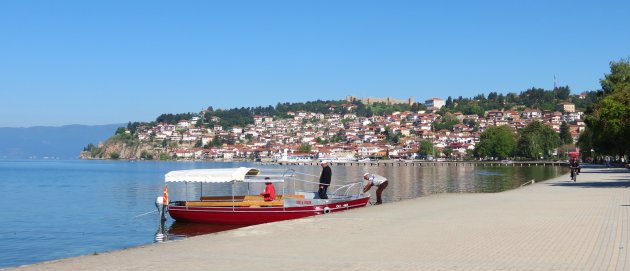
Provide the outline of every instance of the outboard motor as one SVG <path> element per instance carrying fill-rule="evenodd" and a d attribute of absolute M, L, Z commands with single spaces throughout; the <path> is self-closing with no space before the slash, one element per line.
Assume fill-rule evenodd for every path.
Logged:
<path fill-rule="evenodd" d="M 165 232 L 164 227 L 166 219 L 166 214 L 168 206 L 168 204 L 164 204 L 165 200 L 163 196 L 158 196 L 156 199 L 155 204 L 159 214 L 160 220 L 158 229 L 155 235 L 155 241 L 158 242 L 163 242 L 167 240 L 167 236 Z"/>
<path fill-rule="evenodd" d="M 165 204 L 164 201 L 165 201 L 163 196 L 158 196 L 156 199 L 155 204 L 159 214 L 160 218 L 162 221 L 166 220 L 166 214 L 168 206 L 168 204 Z"/>
<path fill-rule="evenodd" d="M 166 213 L 168 210 L 169 198 L 168 191 L 168 187 L 165 183 L 164 187 L 163 196 L 157 196 L 155 204 L 158 209 L 158 210 L 162 222 L 166 220 Z"/>

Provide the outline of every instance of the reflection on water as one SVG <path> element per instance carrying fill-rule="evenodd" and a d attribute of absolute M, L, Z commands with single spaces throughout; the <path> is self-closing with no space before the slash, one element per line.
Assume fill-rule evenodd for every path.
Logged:
<path fill-rule="evenodd" d="M 167 230 L 169 240 L 206 234 L 214 233 L 244 227 L 248 225 L 237 225 L 215 224 L 205 224 L 193 223 L 177 222 L 173 222 Z"/>
<path fill-rule="evenodd" d="M 186 222 L 172 221 L 168 227 L 166 221 L 161 219 L 158 228 L 155 234 L 155 242 L 163 242 L 183 239 L 189 237 L 226 231 L 248 226 L 250 225 L 212 224 L 192 223 Z"/>

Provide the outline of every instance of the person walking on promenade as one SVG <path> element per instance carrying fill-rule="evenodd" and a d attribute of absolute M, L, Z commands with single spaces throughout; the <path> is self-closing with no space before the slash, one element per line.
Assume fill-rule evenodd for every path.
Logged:
<path fill-rule="evenodd" d="M 382 193 L 388 185 L 388 179 L 382 176 L 375 174 L 371 174 L 367 172 L 366 172 L 363 177 L 364 179 L 368 181 L 366 185 L 364 186 L 363 193 L 365 193 L 369 190 L 370 190 L 372 186 L 377 186 L 377 192 L 376 190 L 377 200 L 376 205 L 378 205 L 382 204 Z"/>
<path fill-rule="evenodd" d="M 319 187 L 318 193 L 320 199 L 328 199 L 327 192 L 327 190 L 331 182 L 332 172 L 330 166 L 329 166 L 327 161 L 323 161 L 321 162 L 322 170 L 319 181 L 320 182 Z"/>

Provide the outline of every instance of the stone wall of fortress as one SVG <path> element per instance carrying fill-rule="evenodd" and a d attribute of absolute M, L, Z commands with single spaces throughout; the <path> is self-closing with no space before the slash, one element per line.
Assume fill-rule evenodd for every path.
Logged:
<path fill-rule="evenodd" d="M 411 97 L 405 100 L 406 99 L 397 99 L 389 97 L 381 98 L 374 98 L 370 97 L 366 98 L 360 98 L 353 96 L 346 96 L 346 101 L 350 102 L 357 101 L 357 100 L 362 102 L 362 103 L 367 105 L 375 103 L 384 103 L 388 105 L 395 104 L 406 104 L 411 105 L 415 102 L 414 101 L 413 97 Z"/>

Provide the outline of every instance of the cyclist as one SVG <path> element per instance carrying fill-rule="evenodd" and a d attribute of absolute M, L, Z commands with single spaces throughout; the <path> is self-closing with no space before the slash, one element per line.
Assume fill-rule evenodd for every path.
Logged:
<path fill-rule="evenodd" d="M 577 179 L 577 177 L 578 173 L 579 175 L 580 167 L 577 158 L 572 158 L 571 160 L 570 158 L 569 164 L 571 172 L 571 181 L 572 179 L 575 183 Z"/>

